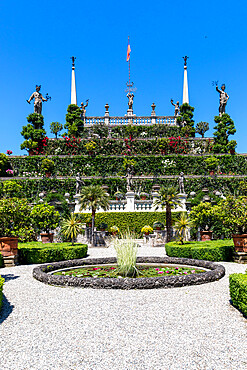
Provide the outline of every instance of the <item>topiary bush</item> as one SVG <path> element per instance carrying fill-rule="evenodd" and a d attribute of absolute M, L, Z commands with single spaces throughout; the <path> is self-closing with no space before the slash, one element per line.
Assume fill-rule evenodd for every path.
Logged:
<path fill-rule="evenodd" d="M 165 245 L 167 255 L 170 257 L 178 257 L 198 259 L 202 260 L 217 261 L 231 261 L 232 259 L 234 248 L 232 240 L 216 240 L 218 241 L 198 242 L 188 242 L 183 245 L 180 245 L 176 242 L 170 242 Z"/>
<path fill-rule="evenodd" d="M 246 316 L 247 316 L 247 274 L 231 274 L 229 277 L 229 281 L 230 295 L 233 305 L 237 308 Z"/>
<path fill-rule="evenodd" d="M 73 247 L 71 243 L 49 243 L 49 245 L 45 244 L 45 245 L 40 242 L 35 242 L 31 243 L 19 243 L 18 247 L 19 253 L 19 260 L 21 264 L 29 264 L 40 263 L 53 262 L 67 260 L 82 258 L 86 257 L 88 248 L 87 244 L 75 244 Z"/>

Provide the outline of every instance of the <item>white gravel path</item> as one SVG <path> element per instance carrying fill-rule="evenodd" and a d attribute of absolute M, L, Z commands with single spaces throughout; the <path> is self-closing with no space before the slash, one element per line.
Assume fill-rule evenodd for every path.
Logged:
<path fill-rule="evenodd" d="M 4 305 L 0 318 L 0 370 L 18 369 L 81 369 L 85 370 L 110 369 L 148 369 L 176 370 L 189 369 L 247 369 L 247 320 L 235 309 L 229 303 L 228 274 L 235 272 L 244 272 L 247 266 L 230 263 L 222 263 L 226 268 L 226 276 L 220 281 L 203 285 L 171 289 L 121 291 L 117 290 L 99 290 L 48 286 L 31 278 L 34 265 L 0 269 L 0 274 L 6 278 L 4 289 L 5 298 Z M 164 256 L 164 248 L 156 248 L 140 247 L 139 255 Z M 90 257 L 115 255 L 112 248 L 104 249 L 89 249 Z"/>

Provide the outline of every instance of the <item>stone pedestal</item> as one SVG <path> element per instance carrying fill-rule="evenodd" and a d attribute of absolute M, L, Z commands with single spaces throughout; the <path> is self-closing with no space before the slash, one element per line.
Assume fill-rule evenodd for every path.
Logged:
<path fill-rule="evenodd" d="M 16 255 L 12 255 L 8 256 L 3 256 L 4 267 L 13 267 L 17 265 L 18 265 L 18 256 Z"/>
<path fill-rule="evenodd" d="M 127 202 L 126 207 L 126 211 L 129 212 L 134 212 L 135 210 L 135 193 L 132 191 L 128 191 L 126 194 L 126 200 Z"/>
<path fill-rule="evenodd" d="M 176 209 L 176 211 L 181 212 L 186 212 L 186 200 L 188 195 L 184 193 L 179 193 L 179 197 L 181 201 L 181 206 L 177 206 Z"/>
<path fill-rule="evenodd" d="M 80 200 L 80 194 L 76 194 L 75 196 L 74 194 L 75 203 L 75 207 L 74 211 L 75 213 L 79 213 L 80 211 L 80 202 L 79 204 Z"/>
<path fill-rule="evenodd" d="M 239 252 L 235 251 L 233 254 L 234 262 L 236 262 L 242 264 L 247 264 L 247 252 Z"/>
<path fill-rule="evenodd" d="M 133 109 L 128 109 L 127 111 L 127 115 L 128 117 L 132 117 L 134 114 L 133 113 Z"/>

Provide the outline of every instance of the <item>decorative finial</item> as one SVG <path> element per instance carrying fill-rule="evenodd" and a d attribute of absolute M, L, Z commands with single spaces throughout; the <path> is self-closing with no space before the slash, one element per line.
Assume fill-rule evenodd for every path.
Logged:
<path fill-rule="evenodd" d="M 184 58 L 183 56 L 184 62 L 184 66 L 187 66 L 187 59 L 190 57 L 186 56 Z"/>
<path fill-rule="evenodd" d="M 76 67 L 75 66 L 75 61 L 76 57 L 73 56 L 71 57 L 72 61 L 72 68 Z"/>

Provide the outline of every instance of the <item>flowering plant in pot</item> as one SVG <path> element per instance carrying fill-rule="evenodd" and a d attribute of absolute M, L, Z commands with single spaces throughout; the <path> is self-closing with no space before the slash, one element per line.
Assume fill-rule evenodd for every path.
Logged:
<path fill-rule="evenodd" d="M 229 228 L 232 233 L 233 240 L 236 252 L 247 252 L 247 196 L 241 196 L 237 198 L 233 196 L 228 196 L 226 199 L 221 201 L 219 205 L 221 209 L 221 219 L 224 225 Z"/>
<path fill-rule="evenodd" d="M 55 229 L 59 224 L 60 216 L 59 212 L 55 210 L 54 206 L 52 206 L 46 203 L 41 203 L 43 204 L 38 204 L 34 206 L 31 212 L 31 217 L 33 226 L 34 226 L 37 231 L 37 232 L 41 233 L 41 238 L 43 243 L 48 243 L 53 241 L 53 236 L 54 234 L 50 231 Z"/>
<path fill-rule="evenodd" d="M 164 229 L 164 224 L 163 223 L 159 221 L 155 221 L 153 224 L 153 229 L 156 230 L 160 230 Z"/>
<path fill-rule="evenodd" d="M 117 235 L 119 233 L 120 229 L 115 225 L 114 225 L 109 228 L 109 232 L 113 235 Z"/>
<path fill-rule="evenodd" d="M 142 226 L 141 233 L 145 233 L 143 234 L 148 235 L 153 232 L 153 228 L 151 226 L 147 225 L 146 224 L 143 228 Z"/>
<path fill-rule="evenodd" d="M 147 196 L 148 198 L 148 193 L 142 192 L 141 191 L 140 196 L 141 200 L 146 200 Z"/>
<path fill-rule="evenodd" d="M 124 198 L 124 194 L 123 194 L 119 191 L 118 191 L 114 193 L 114 198 L 115 196 L 116 200 L 120 200 Z"/>
<path fill-rule="evenodd" d="M 96 227 L 100 230 L 103 231 L 105 231 L 108 227 L 108 225 L 106 223 L 102 222 Z"/>

